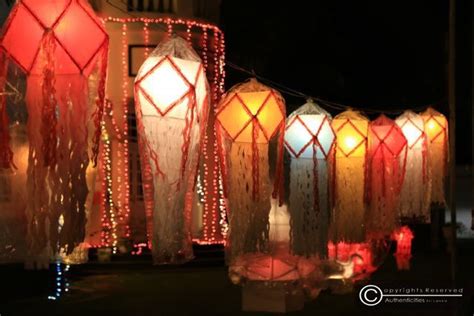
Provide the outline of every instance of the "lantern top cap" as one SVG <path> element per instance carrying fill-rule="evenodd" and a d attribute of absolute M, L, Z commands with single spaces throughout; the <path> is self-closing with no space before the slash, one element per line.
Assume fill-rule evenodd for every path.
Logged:
<path fill-rule="evenodd" d="M 250 78 L 246 81 L 235 85 L 230 89 L 229 89 L 228 93 L 246 93 L 259 92 L 263 92 L 272 90 L 276 92 L 277 91 L 259 82 L 256 78 L 252 77 L 253 78 Z"/>
<path fill-rule="evenodd" d="M 421 115 L 418 114 L 411 110 L 405 110 L 399 117 L 398 116 L 396 120 L 405 119 L 415 120 L 419 120 L 421 119 Z"/>
<path fill-rule="evenodd" d="M 444 118 L 444 115 L 436 110 L 430 106 L 424 112 L 420 113 L 420 115 L 425 116 L 443 116 Z"/>
<path fill-rule="evenodd" d="M 293 117 L 299 115 L 322 115 L 326 116 L 330 119 L 331 119 L 331 115 L 325 110 L 322 108 L 310 98 L 309 98 L 306 103 L 301 106 L 294 111 L 289 115 L 288 120 L 289 120 Z"/>
<path fill-rule="evenodd" d="M 368 118 L 360 112 L 350 108 L 345 111 L 339 114 L 334 117 L 334 120 L 342 119 L 359 120 L 368 121 Z"/>
<path fill-rule="evenodd" d="M 160 42 L 154 50 L 150 55 L 150 57 L 163 56 L 170 56 L 176 58 L 192 61 L 201 62 L 201 58 L 199 56 L 186 40 L 179 36 L 174 33 L 172 36 Z"/>
<path fill-rule="evenodd" d="M 395 124 L 395 122 L 384 114 L 380 114 L 377 118 L 370 123 L 372 125 L 378 126 L 385 125 L 391 125 Z"/>

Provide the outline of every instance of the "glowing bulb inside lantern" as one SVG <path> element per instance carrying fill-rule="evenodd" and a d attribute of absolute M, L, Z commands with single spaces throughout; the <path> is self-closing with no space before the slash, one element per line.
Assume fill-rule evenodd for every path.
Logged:
<path fill-rule="evenodd" d="M 431 119 L 428 124 L 428 128 L 430 129 L 434 129 L 435 127 L 435 125 L 433 121 Z"/>
<path fill-rule="evenodd" d="M 346 146 L 348 149 L 352 149 L 356 146 L 356 142 L 355 138 L 351 136 L 347 136 L 344 141 Z"/>

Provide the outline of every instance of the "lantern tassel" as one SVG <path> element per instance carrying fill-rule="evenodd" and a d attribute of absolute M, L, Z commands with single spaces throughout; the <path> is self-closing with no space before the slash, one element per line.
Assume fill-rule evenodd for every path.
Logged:
<path fill-rule="evenodd" d="M 43 53 L 44 63 L 43 73 L 42 92 L 43 104 L 41 117 L 43 121 L 41 131 L 43 139 L 43 150 L 45 166 L 54 166 L 56 163 L 56 155 L 57 137 L 56 133 L 57 119 L 57 112 L 56 114 L 57 105 L 55 83 L 55 70 L 54 57 L 56 48 L 54 35 L 51 30 L 44 33 L 40 49 Z"/>
<path fill-rule="evenodd" d="M 308 257 L 318 254 L 322 257 L 327 257 L 328 230 L 329 224 L 328 174 L 327 163 L 324 159 L 315 159 L 299 158 L 292 158 L 290 166 L 290 185 L 289 206 L 288 210 L 290 214 L 290 241 L 291 249 L 293 254 Z"/>
<path fill-rule="evenodd" d="M 258 199 L 254 201 L 254 197 L 251 186 L 254 180 L 253 174 L 250 177 L 246 167 L 253 164 L 255 155 L 253 153 L 255 149 L 260 153 L 264 153 L 268 151 L 268 144 L 256 144 L 254 149 L 254 144 L 236 142 L 232 144 L 230 155 L 230 187 L 233 189 L 229 191 L 229 204 L 235 211 L 230 213 L 229 218 L 229 250 L 227 259 L 231 261 L 241 255 L 246 253 L 263 252 L 268 248 L 269 236 L 269 216 L 271 208 L 271 186 L 269 176 L 268 158 L 265 154 L 258 155 L 258 168 L 262 175 L 259 179 L 259 190 Z"/>

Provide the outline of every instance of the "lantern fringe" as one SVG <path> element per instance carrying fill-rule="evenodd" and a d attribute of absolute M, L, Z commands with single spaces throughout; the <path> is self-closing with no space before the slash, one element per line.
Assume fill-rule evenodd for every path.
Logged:
<path fill-rule="evenodd" d="M 229 206 L 230 207 L 228 240 L 229 244 L 226 258 L 230 263 L 239 256 L 247 253 L 264 252 L 268 251 L 269 233 L 269 215 L 271 207 L 270 199 L 271 191 L 271 185 L 269 175 L 268 150 L 268 144 L 256 144 L 258 151 L 258 169 L 260 174 L 258 183 L 259 191 L 258 200 L 253 200 L 253 196 L 252 187 L 253 177 L 251 173 L 248 169 L 253 163 L 253 143 L 236 143 L 231 144 L 229 167 L 230 171 L 229 184 L 232 189 L 228 192 Z"/>
<path fill-rule="evenodd" d="M 365 173 L 364 169 L 365 165 L 365 157 L 337 157 L 335 162 L 334 179 L 335 190 L 337 195 L 335 201 L 334 210 L 331 219 L 330 235 L 333 242 L 343 242 L 356 243 L 365 241 L 365 233 L 364 222 L 365 216 L 364 193 L 364 184 L 363 184 Z"/>
<path fill-rule="evenodd" d="M 152 217 L 153 224 L 152 237 L 152 248 L 154 264 L 173 263 L 182 263 L 193 258 L 191 233 L 189 229 L 190 225 L 190 216 L 185 215 L 185 199 L 187 192 L 195 180 L 181 182 L 182 176 L 180 158 L 177 153 L 182 154 L 183 137 L 182 137 L 185 121 L 163 117 L 143 116 L 142 120 L 148 129 L 144 130 L 151 152 L 160 152 L 160 170 L 166 170 L 166 174 L 158 175 L 160 171 L 155 163 L 149 161 L 152 173 L 156 175 L 153 179 L 154 196 L 153 197 L 154 205 Z M 195 165 L 197 161 L 197 141 L 192 141 L 190 145 L 190 157 L 186 167 L 184 180 L 188 178 L 195 173 Z M 197 135 L 199 126 L 195 125 L 191 131 L 192 135 L 191 139 L 198 139 Z"/>
<path fill-rule="evenodd" d="M 323 258 L 327 256 L 327 250 L 329 219 L 329 194 L 327 161 L 323 159 L 316 159 L 318 163 L 314 164 L 313 159 L 297 158 L 291 158 L 290 183 L 289 210 L 291 216 L 290 243 L 293 254 L 308 257 L 318 254 Z M 315 187 L 319 188 L 315 193 Z"/>
<path fill-rule="evenodd" d="M 54 167 L 56 164 L 57 148 L 56 143 L 57 137 L 56 133 L 57 121 L 57 115 L 56 111 L 57 107 L 55 80 L 55 55 L 56 45 L 54 35 L 52 31 L 46 31 L 40 44 L 40 57 L 42 60 L 43 65 L 42 96 L 43 101 L 41 117 L 42 123 L 40 132 L 43 138 L 43 146 L 42 150 L 44 157 L 45 166 L 50 167 Z"/>
<path fill-rule="evenodd" d="M 95 89 L 90 89 L 90 91 L 96 91 L 95 102 L 96 106 L 95 110 L 92 114 L 94 125 L 93 137 L 92 150 L 90 156 L 93 163 L 94 167 L 97 166 L 97 160 L 99 153 L 99 149 L 102 135 L 101 126 L 100 126 L 103 119 L 104 112 L 105 108 L 105 93 L 107 72 L 108 62 L 108 39 L 102 46 L 99 57 L 98 57 L 96 70 L 94 74 L 96 78 L 95 80 L 88 80 L 95 82 Z"/>
<path fill-rule="evenodd" d="M 55 43 L 50 32 L 46 32 L 38 55 L 43 71 L 42 75 L 29 75 L 27 81 L 26 101 L 28 109 L 28 135 L 30 142 L 28 165 L 27 192 L 29 197 L 27 215 L 29 224 L 28 237 L 30 252 L 30 260 L 34 261 L 44 256 L 60 252 L 69 255 L 84 240 L 87 217 L 86 202 L 89 191 L 86 176 L 86 171 L 89 164 L 89 151 L 91 142 L 89 130 L 93 129 L 92 125 L 97 124 L 97 120 L 91 120 L 92 112 L 89 106 L 89 84 L 95 85 L 81 74 L 57 75 L 54 60 Z M 98 71 L 99 88 L 104 82 L 104 72 Z"/>

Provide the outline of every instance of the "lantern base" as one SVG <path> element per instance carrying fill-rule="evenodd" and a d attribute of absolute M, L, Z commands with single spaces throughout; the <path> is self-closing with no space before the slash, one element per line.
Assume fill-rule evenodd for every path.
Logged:
<path fill-rule="evenodd" d="M 286 282 L 249 281 L 242 287 L 242 311 L 283 313 L 302 310 L 304 306 L 304 297 L 303 290 L 299 286 Z"/>

